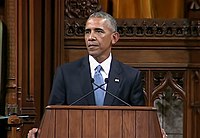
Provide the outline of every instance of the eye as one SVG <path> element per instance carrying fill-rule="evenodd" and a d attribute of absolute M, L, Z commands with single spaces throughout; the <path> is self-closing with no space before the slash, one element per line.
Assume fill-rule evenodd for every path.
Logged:
<path fill-rule="evenodd" d="M 85 30 L 85 34 L 89 34 L 90 32 L 90 30 Z"/>
<path fill-rule="evenodd" d="M 102 29 L 96 29 L 95 31 L 98 33 L 104 33 L 104 30 Z"/>
<path fill-rule="evenodd" d="M 97 30 L 98 33 L 103 33 L 103 30 Z"/>

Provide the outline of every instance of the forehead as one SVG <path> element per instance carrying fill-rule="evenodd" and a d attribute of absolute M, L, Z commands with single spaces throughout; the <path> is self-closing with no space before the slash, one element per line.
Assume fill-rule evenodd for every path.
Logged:
<path fill-rule="evenodd" d="M 86 23 L 86 27 L 84 28 L 88 29 L 97 28 L 108 29 L 109 27 L 108 23 L 110 23 L 105 19 L 103 18 L 93 17 L 89 19 L 88 19 Z"/>

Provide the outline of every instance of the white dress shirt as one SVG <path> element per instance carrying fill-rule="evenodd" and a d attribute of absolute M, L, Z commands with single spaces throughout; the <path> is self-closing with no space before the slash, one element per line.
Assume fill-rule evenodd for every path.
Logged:
<path fill-rule="evenodd" d="M 99 63 L 90 55 L 89 54 L 89 59 L 91 74 L 92 78 L 94 78 L 95 70 L 95 68 L 99 65 L 101 65 L 102 68 L 101 73 L 103 77 L 104 81 L 107 77 L 108 78 L 109 73 L 110 69 L 110 68 L 112 57 L 111 52 L 109 56 L 105 61 L 101 62 L 103 63 Z M 104 88 L 106 88 L 107 85 L 106 84 Z"/>

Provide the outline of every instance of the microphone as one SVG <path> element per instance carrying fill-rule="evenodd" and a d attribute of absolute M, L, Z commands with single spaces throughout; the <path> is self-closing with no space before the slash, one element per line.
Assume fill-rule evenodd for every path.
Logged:
<path fill-rule="evenodd" d="M 96 84 L 93 82 L 92 83 L 96 86 L 98 86 L 96 87 L 101 89 L 116 99 L 120 101 L 126 105 L 128 106 L 132 106 L 130 104 L 126 102 L 122 99 L 113 94 L 107 90 L 103 88 L 102 88 L 101 84 L 100 86 Z M 103 84 L 107 84 L 109 82 L 108 78 L 105 78 L 105 83 Z"/>
<path fill-rule="evenodd" d="M 86 94 L 76 100 L 69 105 L 70 106 L 74 105 L 75 104 L 83 99 L 88 96 L 96 90 L 100 88 L 104 90 L 105 91 L 102 87 L 103 86 L 106 84 L 107 84 L 108 81 L 104 81 L 106 82 L 98 86 L 97 83 L 95 86 L 97 86 L 95 89 L 93 89 Z M 95 84 L 94 81 L 93 77 L 91 80 L 91 83 Z"/>

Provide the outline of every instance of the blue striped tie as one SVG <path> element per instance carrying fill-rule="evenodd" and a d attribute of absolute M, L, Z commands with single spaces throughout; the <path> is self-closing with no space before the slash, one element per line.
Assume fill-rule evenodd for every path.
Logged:
<path fill-rule="evenodd" d="M 104 84 L 103 76 L 102 75 L 100 71 L 102 70 L 102 69 L 101 65 L 98 65 L 95 69 L 94 79 L 94 83 L 97 85 L 99 86 L 97 86 L 93 85 L 93 87 L 94 89 L 103 84 Z M 98 106 L 102 106 L 104 102 L 104 91 L 102 89 L 98 88 L 99 89 L 95 90 L 95 97 L 96 105 Z M 104 88 L 103 85 L 102 88 Z"/>

